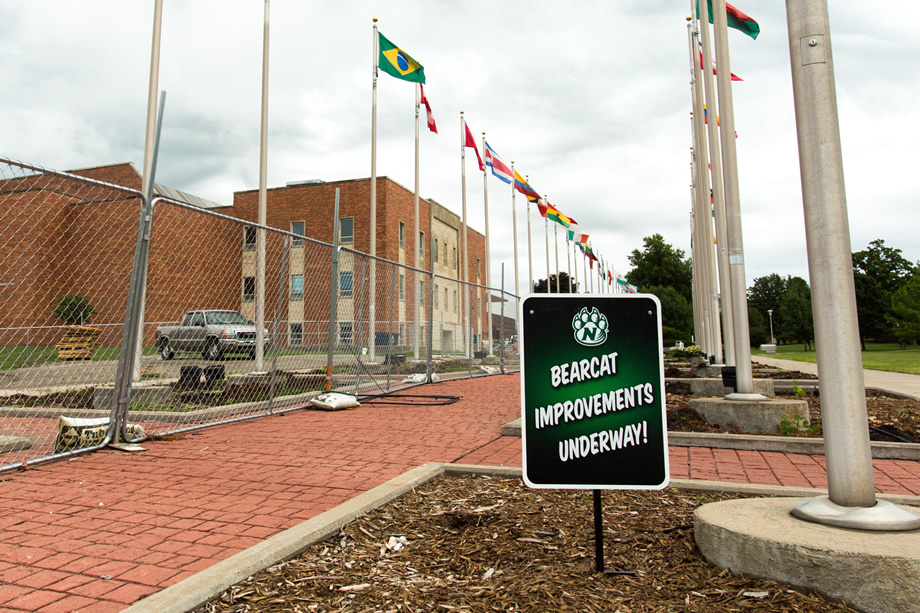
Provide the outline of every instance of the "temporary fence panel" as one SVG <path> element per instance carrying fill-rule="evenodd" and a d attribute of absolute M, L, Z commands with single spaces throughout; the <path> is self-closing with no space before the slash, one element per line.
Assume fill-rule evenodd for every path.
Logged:
<path fill-rule="evenodd" d="M 100 446 L 109 428 L 113 396 L 105 390 L 114 380 L 121 341 L 142 197 L 138 191 L 87 178 L 0 158 L 0 223 L 4 229 L 0 249 L 0 391 L 0 470 Z"/>

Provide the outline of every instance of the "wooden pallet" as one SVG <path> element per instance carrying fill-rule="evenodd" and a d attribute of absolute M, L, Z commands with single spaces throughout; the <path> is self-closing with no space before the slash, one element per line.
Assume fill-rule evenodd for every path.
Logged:
<path fill-rule="evenodd" d="M 70 326 L 65 329 L 65 334 L 61 340 L 56 346 L 58 353 L 58 358 L 62 360 L 91 360 L 96 350 L 100 345 L 101 329 L 82 326 Z"/>

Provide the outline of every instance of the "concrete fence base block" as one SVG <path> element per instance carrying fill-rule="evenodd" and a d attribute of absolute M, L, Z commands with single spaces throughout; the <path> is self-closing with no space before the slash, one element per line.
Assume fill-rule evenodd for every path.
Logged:
<path fill-rule="evenodd" d="M 730 429 L 734 428 L 747 433 L 766 433 L 777 432 L 784 418 L 791 424 L 795 424 L 799 427 L 807 427 L 811 421 L 807 402 L 803 400 L 782 399 L 776 398 L 759 400 L 708 398 L 694 398 L 689 401 L 689 407 L 701 415 L 711 424 Z M 804 419 L 796 420 L 796 416 Z"/>
<path fill-rule="evenodd" d="M 847 530 L 804 521 L 791 515 L 791 509 L 804 499 L 766 499 L 752 498 L 706 504 L 696 510 L 694 518 L 694 536 L 701 553 L 708 562 L 737 574 L 782 582 L 801 590 L 815 592 L 861 611 L 892 612 L 918 611 L 920 600 L 920 531 L 900 532 L 878 532 Z"/>

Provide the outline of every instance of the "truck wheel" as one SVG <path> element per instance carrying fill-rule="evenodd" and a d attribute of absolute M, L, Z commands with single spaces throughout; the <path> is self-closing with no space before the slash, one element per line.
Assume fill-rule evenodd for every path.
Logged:
<path fill-rule="evenodd" d="M 218 360 L 222 359 L 223 355 L 218 342 L 215 340 L 211 340 L 207 346 L 204 353 L 204 357 L 209 360 Z"/>
<path fill-rule="evenodd" d="M 162 339 L 160 343 L 160 355 L 162 360 L 166 361 L 170 360 L 174 357 L 174 353 L 170 346 L 168 339 Z"/>

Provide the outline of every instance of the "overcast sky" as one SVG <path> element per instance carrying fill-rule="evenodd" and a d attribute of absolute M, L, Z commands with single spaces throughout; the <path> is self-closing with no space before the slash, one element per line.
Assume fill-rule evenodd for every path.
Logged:
<path fill-rule="evenodd" d="M 643 0 L 506 0 L 502 2 L 430 0 L 308 2 L 279 0 L 271 2 L 268 187 L 306 179 L 338 180 L 371 176 L 372 17 L 382 33 L 422 64 L 439 134 L 421 133 L 421 193 L 461 213 L 460 110 L 478 139 L 483 131 L 493 148 L 590 235 L 593 246 L 622 274 L 630 269 L 627 256 L 653 233 L 689 254 L 690 114 L 687 1 Z M 142 166 L 154 1 L 150 0 L 3 0 L 0 7 L 0 154 L 62 171 L 128 161 Z M 920 40 L 915 33 L 920 7 L 914 0 L 890 0 L 867 11 L 865 1 L 829 1 L 852 250 L 860 250 L 879 237 L 914 263 L 920 260 L 918 173 L 920 130 Z M 234 191 L 258 188 L 262 44 L 264 3 L 258 0 L 165 0 L 159 86 L 167 95 L 156 181 L 220 203 L 231 203 Z M 782 0 L 739 0 L 734 4 L 758 21 L 762 29 L 757 41 L 730 29 L 731 70 L 745 80 L 733 88 L 747 281 L 772 273 L 808 277 L 785 8 Z M 377 174 L 414 188 L 414 85 L 381 73 L 378 82 Z M 498 286 L 503 261 L 507 289 L 514 290 L 510 188 L 490 176 L 488 187 L 493 286 Z M 466 165 L 468 223 L 484 231 L 483 178 L 471 156 Z M 521 291 L 527 287 L 527 233 L 525 199 L 517 198 Z M 546 277 L 543 220 L 532 211 L 535 278 Z"/>

